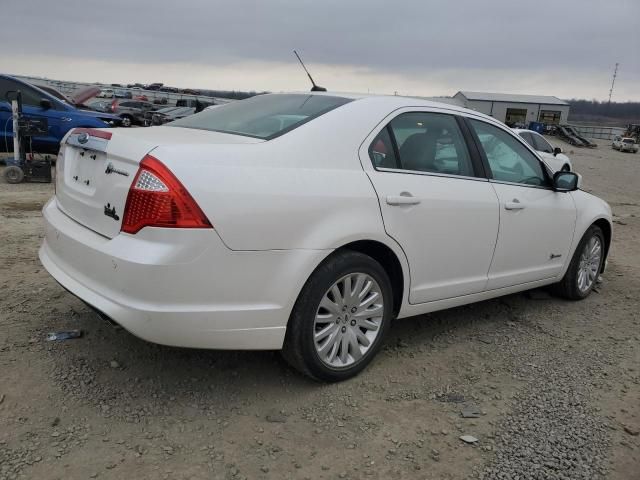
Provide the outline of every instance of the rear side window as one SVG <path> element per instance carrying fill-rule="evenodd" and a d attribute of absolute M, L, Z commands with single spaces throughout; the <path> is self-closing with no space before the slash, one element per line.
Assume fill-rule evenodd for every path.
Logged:
<path fill-rule="evenodd" d="M 536 147 L 533 140 L 533 136 L 531 133 L 527 132 L 519 132 L 520 137 L 524 139 L 531 147 L 535 149 Z"/>
<path fill-rule="evenodd" d="M 453 175 L 470 176 L 474 175 L 471 159 L 463 136 L 459 128 L 455 117 L 445 114 L 422 112 L 413 112 L 400 115 L 393 119 L 387 127 L 374 140 L 370 148 L 370 155 L 376 167 L 396 168 L 406 170 Z M 389 146 L 398 147 L 393 151 Z"/>
<path fill-rule="evenodd" d="M 244 100 L 237 101 L 166 124 L 170 126 L 207 130 L 253 137 L 268 140 L 274 138 L 292 130 L 307 122 L 351 101 L 347 98 L 324 95 L 294 94 L 277 94 L 273 95 L 260 95 Z"/>
<path fill-rule="evenodd" d="M 373 163 L 376 168 L 402 168 L 397 158 L 389 130 L 389 125 L 380 132 L 369 147 L 369 155 Z"/>
<path fill-rule="evenodd" d="M 534 150 L 540 151 L 548 153 L 553 153 L 553 148 L 550 143 L 539 134 L 532 134 L 534 142 Z"/>

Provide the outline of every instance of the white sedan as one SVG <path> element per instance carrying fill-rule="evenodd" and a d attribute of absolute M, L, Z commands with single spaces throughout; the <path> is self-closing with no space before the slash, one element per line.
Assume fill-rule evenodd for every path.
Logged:
<path fill-rule="evenodd" d="M 554 147 L 541 135 L 535 131 L 524 129 L 513 129 L 516 133 L 526 141 L 531 147 L 535 149 L 549 167 L 554 171 L 572 171 L 572 165 L 568 156 L 563 153 L 561 147 Z"/>
<path fill-rule="evenodd" d="M 527 143 L 502 124 L 483 114 L 449 105 L 402 97 L 302 93 L 261 95 L 208 110 L 164 126 L 141 129 L 74 129 L 64 138 L 57 163 L 56 194 L 43 209 L 47 233 L 39 253 L 42 264 L 62 286 L 134 334 L 149 341 L 175 346 L 223 349 L 282 349 L 287 360 L 301 372 L 324 381 L 343 380 L 361 371 L 378 352 L 392 320 L 453 307 L 552 284 L 562 296 L 575 300 L 587 297 L 604 267 L 612 236 L 611 210 L 604 201 L 579 189 L 579 176 L 572 172 L 551 172 Z"/>
<path fill-rule="evenodd" d="M 629 137 L 615 136 L 612 144 L 612 148 L 618 150 L 622 152 L 626 151 L 634 153 L 637 153 L 639 148 L 637 143 L 636 143 L 634 138 Z"/>

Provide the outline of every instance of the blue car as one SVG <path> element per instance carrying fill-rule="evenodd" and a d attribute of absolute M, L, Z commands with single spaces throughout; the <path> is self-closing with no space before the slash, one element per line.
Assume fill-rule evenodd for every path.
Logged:
<path fill-rule="evenodd" d="M 118 116 L 107 113 L 81 109 L 52 95 L 44 90 L 19 79 L 5 75 L 0 75 L 0 151 L 13 151 L 13 131 L 11 105 L 10 100 L 16 97 L 10 92 L 21 91 L 23 102 L 23 115 L 32 118 L 45 118 L 48 123 L 48 135 L 32 137 L 31 148 L 34 152 L 43 153 L 57 154 L 60 142 L 64 136 L 69 130 L 77 127 L 100 128 L 120 126 L 121 120 Z"/>

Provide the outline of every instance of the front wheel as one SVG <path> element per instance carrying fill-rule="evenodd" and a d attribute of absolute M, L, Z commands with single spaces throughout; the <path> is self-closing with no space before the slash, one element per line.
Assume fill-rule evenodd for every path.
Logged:
<path fill-rule="evenodd" d="M 127 115 L 123 115 L 122 118 L 122 126 L 125 127 L 131 127 L 133 120 L 131 116 Z"/>
<path fill-rule="evenodd" d="M 568 269 L 563 278 L 559 283 L 555 285 L 555 290 L 559 295 L 572 300 L 580 300 L 585 298 L 590 294 L 594 287 L 601 271 L 604 260 L 605 245 L 603 233 L 599 226 L 592 225 L 585 233 L 575 251 Z"/>
<path fill-rule="evenodd" d="M 359 252 L 345 251 L 330 256 L 311 276 L 303 288 L 293 309 L 289 322 L 282 355 L 295 368 L 304 374 L 318 380 L 332 382 L 344 380 L 356 375 L 368 365 L 380 348 L 392 317 L 393 307 L 392 290 L 388 275 L 380 264 L 372 258 Z"/>

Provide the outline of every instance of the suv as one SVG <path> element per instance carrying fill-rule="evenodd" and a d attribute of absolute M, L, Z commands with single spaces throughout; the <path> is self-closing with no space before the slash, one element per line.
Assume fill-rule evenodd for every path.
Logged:
<path fill-rule="evenodd" d="M 615 136 L 612 144 L 612 148 L 618 150 L 622 152 L 627 151 L 627 152 L 638 153 L 638 144 L 636 144 L 634 139 L 630 137 Z"/>
<path fill-rule="evenodd" d="M 144 123 L 145 114 L 157 108 L 158 107 L 149 102 L 139 100 L 115 99 L 111 105 L 111 111 L 122 119 L 122 126 L 128 127 L 134 124 L 143 125 Z"/>
<path fill-rule="evenodd" d="M 14 97 L 12 93 L 18 91 L 22 91 L 23 109 L 23 115 L 30 118 L 47 120 L 48 130 L 46 135 L 32 137 L 32 150 L 40 153 L 57 154 L 60 146 L 60 142 L 69 130 L 77 127 L 92 128 L 102 128 L 119 126 L 122 122 L 119 117 L 107 113 L 81 109 L 60 99 L 38 87 L 16 78 L 0 74 L 0 151 L 13 151 L 13 131 L 11 123 L 12 111 L 10 102 Z"/>

